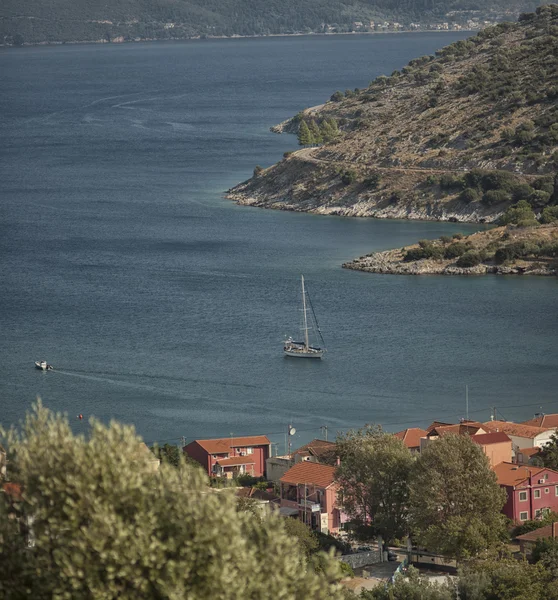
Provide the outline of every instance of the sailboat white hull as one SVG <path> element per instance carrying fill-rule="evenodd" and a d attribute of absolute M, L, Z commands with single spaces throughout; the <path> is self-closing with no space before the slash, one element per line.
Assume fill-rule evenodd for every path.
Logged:
<path fill-rule="evenodd" d="M 324 351 L 320 349 L 299 350 L 289 349 L 284 350 L 285 355 L 290 357 L 307 358 L 317 358 L 319 359 L 323 357 Z"/>
<path fill-rule="evenodd" d="M 307 314 L 307 295 L 304 283 L 304 277 L 301 275 L 302 301 L 303 323 L 302 330 L 304 334 L 304 339 L 297 341 L 290 337 L 285 340 L 283 349 L 285 356 L 297 358 L 306 358 L 321 359 L 326 350 L 321 348 L 310 345 L 309 336 L 309 328 Z M 308 298 L 315 325 L 320 337 L 323 341 L 317 320 L 314 313 L 309 296 Z"/>

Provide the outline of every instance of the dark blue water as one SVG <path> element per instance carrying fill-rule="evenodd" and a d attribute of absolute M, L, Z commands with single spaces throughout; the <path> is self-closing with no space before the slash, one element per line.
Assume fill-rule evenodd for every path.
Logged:
<path fill-rule="evenodd" d="M 339 429 L 376 421 L 393 430 L 438 419 L 454 420 L 465 415 L 464 388 L 469 384 L 471 417 L 486 419 L 495 404 L 506 418 L 527 418 L 541 406 L 548 412 L 558 410 L 555 388 L 557 360 L 556 279 L 407 277 L 379 276 L 341 270 L 341 263 L 358 255 L 476 227 L 447 224 L 322 217 L 238 207 L 222 198 L 222 191 L 249 176 L 255 164 L 270 165 L 296 145 L 295 137 L 270 134 L 268 128 L 304 107 L 320 103 L 338 89 L 363 87 L 372 79 L 464 35 L 453 33 L 401 35 L 281 38 L 139 45 L 30 48 L 0 51 L 1 214 L 0 219 L 0 421 L 6 425 L 20 419 L 38 394 L 50 408 L 69 413 L 78 431 L 88 426 L 74 420 L 77 413 L 134 423 L 147 441 L 268 432 L 277 443 L 291 420 L 299 431 L 294 444 L 318 435 L 320 425 L 328 425 L 330 436 Z M 283 359 L 283 334 L 297 334 L 300 273 L 305 274 L 330 352 L 322 362 Z M 32 367 L 41 357 L 56 365 L 57 371 L 43 374 Z"/>

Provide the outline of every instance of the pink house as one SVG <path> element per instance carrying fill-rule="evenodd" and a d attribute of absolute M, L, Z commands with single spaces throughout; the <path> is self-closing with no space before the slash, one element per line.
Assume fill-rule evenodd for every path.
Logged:
<path fill-rule="evenodd" d="M 298 518 L 314 530 L 326 533 L 338 533 L 341 519 L 341 513 L 336 503 L 337 497 L 337 485 L 334 480 L 335 467 L 317 463 L 302 461 L 291 468 L 280 478 L 281 492 L 281 511 L 283 515 L 298 516 Z"/>
<path fill-rule="evenodd" d="M 248 474 L 257 477 L 265 476 L 266 459 L 270 456 L 271 444 L 267 436 L 248 436 L 203 440 L 196 440 L 190 443 L 183 448 L 184 453 L 201 464 L 206 469 L 209 476 L 217 476 L 231 478 L 244 474 Z"/>
<path fill-rule="evenodd" d="M 508 462 L 502 462 L 493 468 L 499 484 L 507 492 L 507 500 L 502 510 L 503 513 L 515 522 L 521 522 L 539 518 L 549 511 L 558 512 L 558 472 L 544 467 L 523 466 Z"/>

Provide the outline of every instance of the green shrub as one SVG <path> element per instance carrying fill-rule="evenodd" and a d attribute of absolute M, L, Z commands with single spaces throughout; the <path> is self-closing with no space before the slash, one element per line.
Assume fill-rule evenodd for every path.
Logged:
<path fill-rule="evenodd" d="M 537 190 L 541 190 L 547 192 L 551 195 L 554 191 L 554 185 L 552 177 L 542 177 L 532 182 L 532 187 Z"/>
<path fill-rule="evenodd" d="M 368 187 L 372 189 L 377 189 L 381 180 L 381 175 L 378 173 L 373 173 L 362 182 Z"/>
<path fill-rule="evenodd" d="M 521 200 L 526 200 L 530 197 L 534 190 L 530 185 L 523 183 L 522 184 L 518 184 L 513 188 L 512 193 L 512 199 L 517 202 Z"/>
<path fill-rule="evenodd" d="M 494 261 L 498 264 L 502 264 L 506 262 L 515 258 L 514 250 L 510 246 L 506 246 L 496 250 L 494 257 Z"/>
<path fill-rule="evenodd" d="M 514 224 L 518 225 L 522 222 L 526 221 L 536 224 L 535 217 L 532 207 L 526 200 L 522 200 L 517 203 L 509 207 L 501 217 L 500 221 L 502 225 Z"/>
<path fill-rule="evenodd" d="M 442 243 L 447 244 L 451 243 L 452 239 L 452 237 L 451 236 L 443 235 L 439 238 Z"/>
<path fill-rule="evenodd" d="M 528 199 L 530 204 L 534 207 L 540 208 L 546 206 L 550 198 L 550 193 L 543 190 L 534 190 Z"/>
<path fill-rule="evenodd" d="M 481 197 L 481 194 L 478 189 L 474 188 L 467 188 L 461 192 L 459 196 L 460 200 L 467 203 L 476 202 L 480 201 Z"/>
<path fill-rule="evenodd" d="M 480 182 L 481 186 L 484 191 L 493 190 L 501 190 L 510 191 L 516 186 L 516 177 L 510 172 L 498 170 L 494 170 L 492 171 L 485 171 L 482 176 Z"/>
<path fill-rule="evenodd" d="M 499 189 L 490 189 L 484 193 L 482 199 L 482 203 L 488 206 L 492 206 L 498 204 L 511 201 L 511 194 L 505 190 Z"/>
<path fill-rule="evenodd" d="M 347 170 L 342 173 L 341 178 L 342 182 L 346 185 L 348 185 L 354 183 L 357 179 L 357 175 L 356 171 L 352 170 Z"/>
<path fill-rule="evenodd" d="M 540 220 L 541 223 L 545 224 L 558 222 L 558 206 L 548 206 L 543 209 Z"/>
<path fill-rule="evenodd" d="M 405 253 L 403 260 L 406 262 L 410 262 L 420 260 L 426 257 L 424 249 L 419 248 L 411 248 Z"/>
<path fill-rule="evenodd" d="M 429 185 L 436 185 L 439 183 L 439 179 L 434 175 L 428 175 L 426 179 L 426 184 Z"/>
<path fill-rule="evenodd" d="M 440 176 L 439 184 L 441 188 L 445 190 L 462 189 L 464 183 L 462 178 L 448 173 L 445 173 Z"/>
<path fill-rule="evenodd" d="M 461 233 L 454 233 L 452 237 L 453 239 L 460 240 L 464 238 L 464 235 Z"/>
<path fill-rule="evenodd" d="M 473 250 L 469 250 L 461 256 L 459 258 L 456 263 L 458 267 L 467 268 L 476 266 L 481 263 L 481 257 L 479 253 Z"/>
<path fill-rule="evenodd" d="M 340 91 L 336 91 L 330 98 L 331 101 L 334 102 L 340 102 L 344 97 L 343 93 Z"/>
<path fill-rule="evenodd" d="M 464 253 L 468 251 L 468 247 L 467 244 L 460 242 L 454 242 L 445 249 L 444 256 L 447 259 L 452 259 L 457 258 L 464 254 Z"/>

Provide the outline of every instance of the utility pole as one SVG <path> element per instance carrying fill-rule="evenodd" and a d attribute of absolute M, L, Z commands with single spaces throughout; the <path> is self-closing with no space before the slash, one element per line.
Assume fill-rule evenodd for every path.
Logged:
<path fill-rule="evenodd" d="M 469 406 L 468 389 L 468 385 L 466 385 L 466 420 L 469 421 Z"/>
<path fill-rule="evenodd" d="M 326 425 L 324 425 L 320 427 L 325 436 L 325 440 L 327 443 L 328 439 L 328 426 Z"/>

